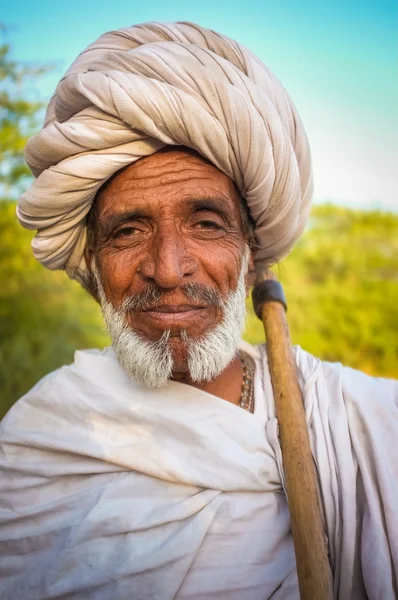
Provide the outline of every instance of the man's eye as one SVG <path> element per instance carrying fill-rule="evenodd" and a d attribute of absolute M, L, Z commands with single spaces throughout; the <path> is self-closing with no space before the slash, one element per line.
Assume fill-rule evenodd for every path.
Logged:
<path fill-rule="evenodd" d="M 128 226 L 130 227 L 125 227 L 118 230 L 114 233 L 113 237 L 115 238 L 119 238 L 131 236 L 135 234 L 139 231 L 136 227 Z"/>
<path fill-rule="evenodd" d="M 217 223 L 213 221 L 209 220 L 202 220 L 195 224 L 201 228 L 210 229 L 219 229 L 217 230 L 223 229 L 223 227 Z"/>

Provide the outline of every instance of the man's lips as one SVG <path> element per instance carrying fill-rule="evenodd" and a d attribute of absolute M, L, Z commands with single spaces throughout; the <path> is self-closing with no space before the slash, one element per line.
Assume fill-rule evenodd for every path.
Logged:
<path fill-rule="evenodd" d="M 141 318 L 148 318 L 159 323 L 170 325 L 174 325 L 189 322 L 197 317 L 201 311 L 205 310 L 208 306 L 186 305 L 163 305 L 151 308 L 150 310 L 144 310 L 138 313 Z"/>
<path fill-rule="evenodd" d="M 200 310 L 207 307 L 203 305 L 197 306 L 199 305 L 192 305 L 184 304 L 182 305 L 166 305 L 156 306 L 152 308 L 143 310 L 144 313 L 148 312 L 155 313 L 159 312 L 162 313 L 174 313 L 172 314 L 179 313 L 188 312 L 196 310 Z"/>

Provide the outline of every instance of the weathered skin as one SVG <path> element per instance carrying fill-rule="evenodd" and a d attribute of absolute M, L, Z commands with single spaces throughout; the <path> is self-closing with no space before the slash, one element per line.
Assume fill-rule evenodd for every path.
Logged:
<path fill-rule="evenodd" d="M 203 384 L 193 384 L 187 371 L 186 347 L 179 334 L 184 328 L 190 337 L 197 337 L 216 325 L 222 317 L 221 309 L 197 304 L 183 296 L 179 288 L 184 284 L 194 282 L 210 286 L 224 297 L 236 288 L 241 268 L 242 258 L 247 241 L 243 232 L 239 208 L 240 199 L 233 181 L 196 153 L 175 149 L 158 152 L 131 165 L 119 173 L 101 190 L 96 199 L 95 222 L 95 247 L 88 259 L 89 264 L 95 255 L 107 299 L 117 308 L 128 297 L 139 293 L 156 284 L 166 292 L 161 300 L 162 311 L 131 312 L 128 317 L 132 328 L 144 337 L 153 340 L 159 339 L 166 328 L 171 330 L 170 342 L 176 365 L 172 378 L 195 386 L 234 403 L 239 401 L 242 382 L 241 361 L 237 357 L 216 380 Z M 205 208 L 193 204 L 203 200 L 211 200 L 214 206 Z M 181 312 L 169 312 L 176 305 Z"/>

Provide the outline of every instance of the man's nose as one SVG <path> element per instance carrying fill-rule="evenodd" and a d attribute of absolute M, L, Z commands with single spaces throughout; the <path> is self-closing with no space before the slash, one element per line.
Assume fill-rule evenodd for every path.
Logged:
<path fill-rule="evenodd" d="M 154 236 L 149 254 L 143 262 L 140 269 L 142 276 L 153 281 L 160 287 L 167 289 L 175 288 L 187 282 L 187 278 L 195 272 L 197 267 L 196 261 L 192 256 L 188 256 L 187 249 L 181 236 L 178 231 L 169 231 L 161 232 Z"/>

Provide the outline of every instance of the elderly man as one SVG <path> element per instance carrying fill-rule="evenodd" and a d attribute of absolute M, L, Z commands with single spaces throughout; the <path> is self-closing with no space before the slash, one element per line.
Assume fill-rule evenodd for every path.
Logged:
<path fill-rule="evenodd" d="M 271 72 L 243 46 L 219 34 L 188 23 L 162 24 L 150 23 L 106 34 L 82 52 L 61 81 L 49 105 L 44 129 L 27 144 L 26 158 L 37 179 L 19 202 L 18 216 L 23 225 L 39 230 L 32 247 L 36 256 L 47 268 L 64 269 L 99 301 L 112 339 L 112 349 L 76 352 L 75 362 L 47 376 L 11 409 L 1 426 L 0 599 L 120 599 L 225 598 L 230 600 L 297 599 L 298 588 L 276 415 L 265 347 L 253 348 L 240 341 L 245 319 L 245 298 L 255 264 L 271 264 L 287 253 L 305 226 L 312 190 L 309 151 L 305 133 L 287 93 Z M 326 364 L 295 348 L 312 449 L 320 485 L 322 511 L 336 598 L 386 600 L 397 598 L 398 532 L 397 387 L 393 381 L 373 379 L 338 365 Z"/>

